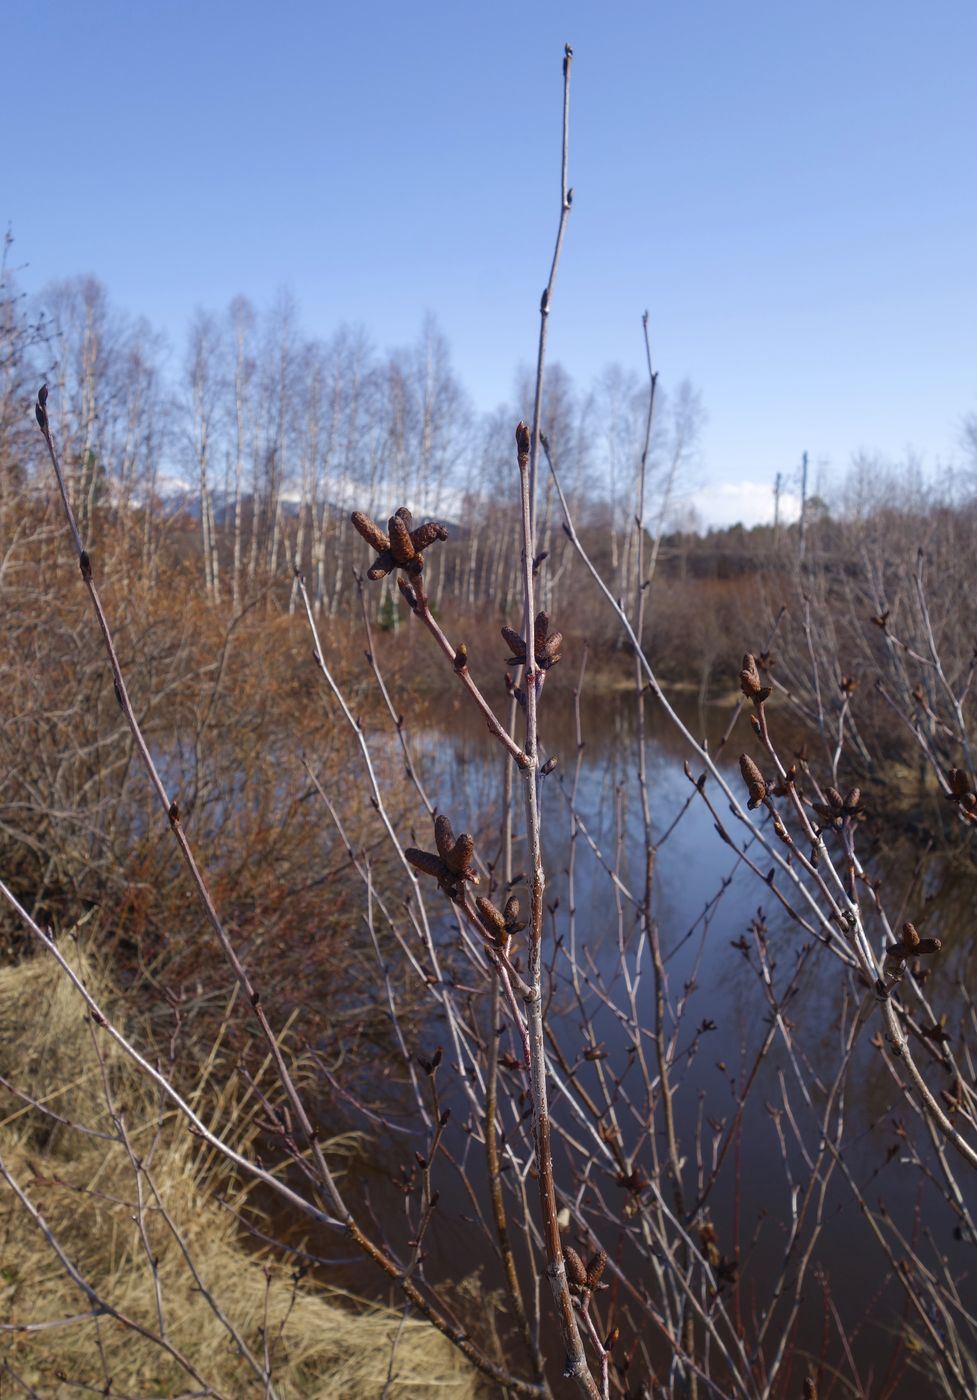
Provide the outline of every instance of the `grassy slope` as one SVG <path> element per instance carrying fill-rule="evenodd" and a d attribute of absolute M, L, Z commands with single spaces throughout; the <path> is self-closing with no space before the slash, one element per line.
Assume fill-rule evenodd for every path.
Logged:
<path fill-rule="evenodd" d="M 215 1202 L 219 1194 L 240 1202 L 240 1193 L 179 1122 L 153 1102 L 122 1053 L 84 1021 L 79 999 L 43 956 L 0 971 L 0 1076 L 76 1126 L 62 1125 L 0 1086 L 0 1150 L 10 1172 L 33 1200 L 81 1272 L 106 1300 L 155 1331 L 158 1327 L 153 1275 L 135 1223 L 136 1174 L 122 1144 L 80 1132 L 79 1125 L 116 1136 L 108 1111 L 95 1035 L 115 1106 L 123 1108 L 133 1151 L 145 1161 L 142 1182 L 147 1232 L 155 1255 L 167 1334 L 217 1393 L 229 1397 L 264 1396 L 265 1388 L 199 1290 L 156 1201 L 164 1203 L 208 1290 L 259 1361 L 266 1325 L 275 1393 L 282 1397 L 380 1397 L 401 1315 L 375 1307 L 358 1307 L 307 1278 L 296 1281 L 288 1257 L 261 1256 L 242 1241 L 234 1216 Z M 7 1365 L 46 1398 L 80 1394 L 79 1382 L 103 1394 L 106 1372 L 112 1377 L 111 1395 L 148 1397 L 200 1393 L 200 1387 L 161 1348 L 109 1318 L 87 1319 L 64 1326 L 0 1337 L 0 1387 Z M 6 1183 L 0 1180 L 0 1320 L 31 1324 L 88 1312 L 88 1305 Z M 390 1398 L 437 1395 L 465 1400 L 477 1393 L 475 1378 L 454 1349 L 427 1324 L 409 1320 L 397 1344 Z M 211 1108 L 224 1130 L 246 1140 L 256 1130 L 227 1091 Z M 105 975 L 79 954 L 85 977 L 111 1002 Z"/>

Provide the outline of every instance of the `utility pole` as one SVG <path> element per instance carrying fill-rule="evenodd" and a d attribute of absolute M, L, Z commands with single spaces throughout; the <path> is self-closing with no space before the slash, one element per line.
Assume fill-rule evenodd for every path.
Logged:
<path fill-rule="evenodd" d="M 775 544 L 779 539 L 780 507 L 780 501 L 782 482 L 782 475 L 779 470 L 776 475 L 774 489 L 774 522 Z"/>

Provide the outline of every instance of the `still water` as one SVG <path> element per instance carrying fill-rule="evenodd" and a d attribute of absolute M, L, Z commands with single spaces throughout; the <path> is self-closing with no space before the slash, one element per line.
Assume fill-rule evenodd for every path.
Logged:
<path fill-rule="evenodd" d="M 738 1260 L 735 1314 L 754 1320 L 781 1268 L 793 1214 L 804 1197 L 821 1137 L 821 1117 L 855 1003 L 865 997 L 839 962 L 787 917 L 766 885 L 717 834 L 714 819 L 683 770 L 686 757 L 700 771 L 681 734 L 649 703 L 647 761 L 655 857 L 653 903 L 667 973 L 673 1085 L 687 1201 L 696 1203 L 696 1136 L 700 1135 L 707 1178 L 712 1153 L 724 1138 L 772 1017 L 758 974 L 752 928 L 763 926 L 773 982 L 781 994 L 803 962 L 788 1008 L 794 1058 L 777 1035 L 762 1062 L 716 1185 L 692 1228 L 709 1219 L 723 1258 Z M 635 1103 L 643 1093 L 629 1053 L 634 1041 L 621 965 L 622 947 L 637 979 L 637 1030 L 653 1063 L 654 983 L 647 949 L 639 958 L 636 912 L 608 876 L 607 866 L 640 901 L 645 875 L 645 847 L 637 774 L 635 701 L 630 694 L 581 695 L 579 747 L 570 687 L 544 689 L 540 723 L 542 747 L 560 761 L 542 785 L 548 959 L 555 968 L 551 1015 L 562 1051 L 592 1093 L 599 1067 L 619 1079 Z M 905 1316 L 904 1298 L 863 1219 L 861 1206 L 837 1169 L 830 1175 L 793 1343 L 798 1351 L 797 1387 L 807 1358 L 837 1361 L 841 1344 L 831 1315 L 842 1317 L 863 1394 L 926 1395 L 927 1382 L 906 1372 L 894 1390 L 882 1385 L 904 1371 L 905 1353 L 898 1339 Z M 911 1239 L 927 1233 L 926 1249 L 947 1259 L 966 1299 L 975 1249 L 905 1149 L 898 1125 L 908 1112 L 870 1038 L 882 1025 L 874 1010 L 859 1035 L 845 1090 L 841 1156 L 869 1211 L 886 1211 Z M 431 800 L 460 829 L 476 832 L 483 856 L 496 859 L 505 755 L 473 711 L 449 697 L 409 738 Z M 953 882 L 900 851 L 879 848 L 872 868 L 884 878 L 893 924 L 912 916 L 949 945 L 927 988 L 939 1010 L 968 960 L 959 914 L 971 901 L 944 897 Z M 469 1204 L 449 1187 L 443 1191 L 438 1227 L 429 1237 L 429 1275 L 457 1270 L 457 1241 L 450 1222 L 468 1218 Z M 714 751 L 733 713 L 732 705 L 703 713 L 686 705 L 682 718 Z M 721 753 L 735 789 L 740 751 L 760 756 L 744 714 Z M 571 907 L 581 976 L 576 996 L 554 942 L 569 939 Z M 788 719 L 773 712 L 772 729 L 788 763 L 797 736 Z M 500 1286 L 489 1252 L 480 1260 L 476 1251 L 469 1263 L 483 1267 L 485 1289 Z M 598 1067 L 581 1061 L 590 1040 L 588 1022 L 604 1058 Z M 418 806 L 415 831 L 421 845 L 430 822 Z M 568 798 L 575 786 L 575 809 L 590 839 L 576 826 Z M 524 846 L 516 840 L 514 870 L 524 868 Z M 719 789 L 711 794 L 721 817 L 729 815 Z M 867 846 L 875 837 L 870 822 L 858 834 Z M 560 1184 L 571 1194 L 575 1184 L 569 1167 Z M 744 830 L 731 820 L 727 829 L 742 844 Z M 764 874 L 770 861 L 756 852 Z"/>
<path fill-rule="evenodd" d="M 718 835 L 712 813 L 695 794 L 683 768 L 688 746 L 675 728 L 649 705 L 648 777 L 656 855 L 653 900 L 673 1006 L 685 999 L 674 1061 L 678 1131 L 694 1199 L 692 1147 L 698 1123 L 730 1123 L 739 1090 L 767 1031 L 771 1014 L 757 975 L 755 955 L 744 955 L 755 919 L 763 919 L 775 985 L 785 988 L 809 939 L 785 913 L 765 885 Z M 723 1254 L 739 1256 L 743 1293 L 764 1297 L 764 1283 L 779 1271 L 791 1215 L 808 1184 L 805 1157 L 789 1126 L 793 1114 L 808 1157 L 817 1151 L 826 1086 L 838 1065 L 846 993 L 851 1015 L 852 982 L 842 966 L 819 945 L 809 952 L 789 1009 L 797 1060 L 811 1090 L 814 1112 L 805 1103 L 791 1062 L 778 1036 L 761 1066 L 732 1155 L 707 1206 Z M 567 935 L 567 912 L 574 903 L 580 960 L 593 968 L 592 989 L 584 988 L 581 1006 L 557 990 L 554 1001 L 563 1052 L 573 1062 L 586 1046 L 585 1022 L 591 1021 L 611 1068 L 625 1066 L 633 1032 L 604 1001 L 625 1005 L 618 947 L 636 940 L 634 910 L 621 900 L 590 843 L 576 834 L 572 897 L 568 875 L 574 821 L 568 801 L 579 753 L 570 697 L 544 690 L 540 727 L 543 746 L 561 761 L 542 786 L 543 826 L 551 939 Z M 921 1212 L 934 1244 L 960 1276 L 970 1271 L 973 1245 L 954 1231 L 954 1221 L 900 1148 L 898 1124 L 906 1112 L 871 1040 L 880 1023 L 874 1012 L 859 1037 L 846 1094 L 842 1155 L 870 1210 L 883 1205 L 911 1235 Z M 845 1318 L 865 1367 L 879 1377 L 893 1354 L 902 1308 L 898 1291 L 886 1282 L 888 1265 L 871 1239 L 854 1196 L 836 1171 L 828 1190 L 824 1222 L 807 1279 L 798 1343 L 817 1354 L 827 1297 Z M 630 695 L 588 696 L 583 688 L 576 808 L 604 861 L 640 899 L 645 875 L 645 851 L 637 773 L 635 704 Z M 505 757 L 475 717 L 460 708 L 421 741 L 437 801 L 459 826 L 489 827 L 498 808 Z M 947 955 L 933 977 L 932 997 L 938 1011 L 967 960 L 969 937 L 959 918 L 970 903 L 932 863 L 927 871 L 900 851 L 878 850 L 873 865 L 886 883 L 892 920 L 913 916 L 946 941 Z M 732 706 L 701 713 L 687 706 L 682 718 L 714 751 L 732 715 Z M 760 756 L 743 714 L 721 754 L 735 788 L 740 750 Z M 638 1019 L 645 1031 L 654 1024 L 654 986 L 646 957 L 638 992 Z M 797 737 L 788 717 L 772 713 L 772 724 L 788 759 Z M 858 836 L 866 847 L 874 838 L 870 822 Z M 719 814 L 727 816 L 722 794 L 712 794 Z M 729 832 L 740 842 L 743 830 L 730 821 Z"/>

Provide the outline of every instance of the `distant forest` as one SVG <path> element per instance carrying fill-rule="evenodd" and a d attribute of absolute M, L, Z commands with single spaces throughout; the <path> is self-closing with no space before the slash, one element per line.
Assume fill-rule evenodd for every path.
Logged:
<path fill-rule="evenodd" d="M 30 407 L 40 381 L 49 382 L 51 422 L 82 529 L 96 553 L 107 533 L 123 524 L 128 556 L 153 576 L 162 553 L 186 566 L 201 597 L 238 613 L 259 595 L 279 611 L 296 609 L 295 567 L 302 569 L 317 614 L 338 619 L 358 607 L 351 573 L 370 561 L 348 518 L 358 508 L 383 521 L 399 505 L 448 524 L 455 547 L 432 552 L 428 589 L 436 611 L 485 621 L 506 620 L 519 594 L 513 425 L 531 414 L 531 378 L 515 383 L 512 403 L 479 415 L 452 368 L 449 344 L 432 318 L 409 348 L 379 352 L 365 331 L 343 326 L 325 340 L 303 334 L 298 306 L 285 295 L 265 310 L 238 296 L 224 311 L 198 311 L 177 352 L 149 325 L 113 306 L 106 288 L 92 277 L 76 277 L 51 285 L 36 305 L 18 293 L 9 234 L 0 293 L 0 476 L 6 498 L 26 490 L 37 504 L 52 491 Z M 802 522 L 703 532 L 688 499 L 699 482 L 699 440 L 704 411 L 697 391 L 688 382 L 656 391 L 643 511 L 648 631 L 665 671 L 704 688 L 714 675 L 735 672 L 740 635 L 762 633 L 799 566 L 859 585 L 868 618 L 891 553 L 908 540 L 970 517 L 977 460 L 977 415 L 965 422 L 962 441 L 967 468 L 929 480 L 912 461 L 890 468 L 866 456 L 855 459 L 835 497 L 807 496 Z M 638 588 L 636 502 L 650 384 L 615 364 L 583 389 L 556 363 L 548 373 L 542 425 L 577 527 L 616 597 L 633 598 Z M 582 570 L 565 534 L 550 472 L 541 470 L 539 506 L 540 598 L 547 610 L 570 612 L 563 630 L 607 643 L 599 601 L 583 588 Z M 401 609 L 392 575 L 367 595 L 372 617 L 383 626 L 397 626 Z M 870 537 L 885 557 L 869 558 Z"/>

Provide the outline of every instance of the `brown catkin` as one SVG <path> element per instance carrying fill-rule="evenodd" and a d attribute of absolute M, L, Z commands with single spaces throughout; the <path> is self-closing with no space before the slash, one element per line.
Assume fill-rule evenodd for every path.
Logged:
<path fill-rule="evenodd" d="M 395 515 L 389 520 L 390 538 L 390 549 L 398 566 L 405 567 L 414 560 L 416 552 L 407 525 L 399 515 Z"/>
<path fill-rule="evenodd" d="M 440 881 L 444 879 L 448 873 L 445 863 L 433 853 L 414 848 L 406 848 L 404 854 L 406 859 L 416 868 L 427 874 L 431 875 Z"/>
<path fill-rule="evenodd" d="M 479 896 L 476 899 L 476 906 L 483 918 L 483 922 L 488 926 L 497 937 L 507 932 L 505 927 L 506 921 L 504 915 L 487 897 Z"/>
<path fill-rule="evenodd" d="M 503 638 L 507 643 L 511 649 L 514 658 L 518 660 L 523 660 L 526 655 L 526 645 L 521 635 L 506 625 L 503 625 L 500 630 Z"/>
<path fill-rule="evenodd" d="M 393 554 L 389 549 L 384 549 L 378 556 L 373 565 L 368 571 L 367 577 L 372 581 L 383 578 L 397 567 Z"/>
<path fill-rule="evenodd" d="M 420 552 L 428 547 L 436 541 L 445 541 L 448 537 L 448 530 L 443 524 L 428 522 L 411 532 L 411 540 L 416 551 Z"/>
<path fill-rule="evenodd" d="M 549 615 L 546 611 L 541 611 L 535 616 L 534 627 L 534 651 L 537 655 L 541 653 L 546 640 L 549 627 Z"/>
<path fill-rule="evenodd" d="M 444 861 L 448 864 L 452 849 L 455 843 L 454 833 L 450 822 L 446 815 L 440 813 L 435 820 L 434 830 L 437 847 L 439 854 Z"/>
<path fill-rule="evenodd" d="M 378 553 L 388 550 L 390 546 L 390 540 L 387 534 L 365 513 L 357 511 L 352 513 L 350 520 L 358 532 Z"/>
<path fill-rule="evenodd" d="M 761 680 L 754 656 L 748 652 L 743 657 L 740 675 L 741 688 L 746 698 L 750 700 L 756 700 L 762 688 Z"/>
<path fill-rule="evenodd" d="M 740 756 L 739 762 L 741 773 L 747 785 L 749 793 L 748 807 L 752 810 L 762 803 L 766 795 L 766 784 L 756 763 L 745 753 Z"/>
<path fill-rule="evenodd" d="M 454 874 L 461 876 L 468 875 L 474 853 L 474 839 L 470 833 L 462 833 L 458 837 L 448 854 L 444 857 L 445 863 Z"/>
<path fill-rule="evenodd" d="M 568 1279 L 571 1284 L 579 1288 L 585 1287 L 587 1283 L 587 1272 L 579 1255 L 572 1246 L 566 1246 L 563 1251 Z"/>

